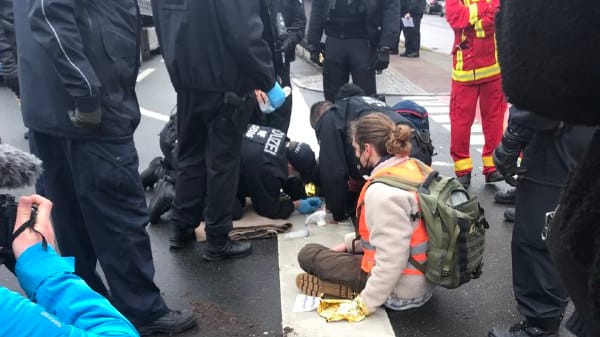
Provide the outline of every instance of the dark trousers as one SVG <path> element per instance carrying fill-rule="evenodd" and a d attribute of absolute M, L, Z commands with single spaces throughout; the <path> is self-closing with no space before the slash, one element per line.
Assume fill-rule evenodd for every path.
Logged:
<path fill-rule="evenodd" d="M 174 219 L 180 226 L 190 228 L 196 227 L 204 216 L 206 227 L 207 241 L 215 245 L 225 244 L 232 226 L 232 207 L 237 191 L 242 135 L 246 128 L 250 116 L 242 108 L 224 104 L 224 94 L 189 91 L 180 91 L 178 95 L 178 138 L 176 195 L 173 205 Z"/>
<path fill-rule="evenodd" d="M 306 272 L 313 275 L 322 280 L 344 285 L 349 287 L 357 293 L 364 289 L 368 276 L 361 268 L 361 263 L 362 255 L 334 251 L 329 248 L 319 244 L 310 243 L 303 247 L 298 255 L 298 261 L 301 268 Z"/>
<path fill-rule="evenodd" d="M 283 105 L 271 113 L 269 114 L 263 114 L 265 119 L 264 123 L 260 123 L 258 124 L 278 129 L 282 131 L 287 134 L 289 127 L 292 111 L 292 95 L 290 94 L 286 99 Z M 280 76 L 281 82 L 282 87 L 287 86 L 291 87 L 290 70 L 290 63 L 288 62 L 283 64 Z"/>
<path fill-rule="evenodd" d="M 419 14 L 411 15 L 414 23 L 414 27 L 403 27 L 404 32 L 405 36 L 405 51 L 408 55 L 408 53 L 414 53 L 419 54 L 420 48 L 420 39 L 421 41 L 420 27 L 423 14 Z"/>
<path fill-rule="evenodd" d="M 516 200 L 516 216 L 512 238 L 512 253 L 513 287 L 519 310 L 522 315 L 534 321 L 541 321 L 540 325 L 554 324 L 543 321 L 559 322 L 568 301 L 566 292 L 561 282 L 557 268 L 551 259 L 545 243 L 540 236 L 545 224 L 545 213 L 553 211 L 558 203 L 560 194 L 569 172 L 569 168 L 563 164 L 558 154 L 539 147 L 555 147 L 551 139 L 545 142 L 538 133 L 526 148 L 523 160 L 527 170 L 525 178 L 519 182 Z M 554 178 L 548 179 L 548 171 Z"/>
<path fill-rule="evenodd" d="M 375 49 L 371 45 L 370 41 L 361 39 L 340 39 L 332 36 L 328 36 L 325 45 L 325 58 L 323 68 L 323 86 L 325 99 L 333 102 L 338 90 L 345 84 L 349 82 L 349 76 L 352 75 L 353 83 L 362 88 L 368 96 L 376 94 L 376 82 L 374 65 Z"/>
<path fill-rule="evenodd" d="M 75 257 L 75 271 L 93 290 L 110 298 L 115 307 L 136 325 L 146 324 L 165 314 L 168 309 L 153 279 L 155 272 L 149 238 L 145 228 L 148 222 L 146 200 L 138 170 L 138 155 L 132 139 L 117 143 L 98 141 L 89 141 L 60 138 L 33 131 L 30 135 L 37 154 L 43 162 L 45 186 L 48 197 L 54 204 L 52 216 L 61 255 Z M 110 296 L 95 268 L 99 260 L 110 291 Z"/>

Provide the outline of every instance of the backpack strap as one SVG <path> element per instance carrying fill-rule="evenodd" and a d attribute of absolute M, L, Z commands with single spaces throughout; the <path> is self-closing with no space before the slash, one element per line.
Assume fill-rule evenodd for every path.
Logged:
<path fill-rule="evenodd" d="M 425 266 L 416 260 L 411 256 L 409 256 L 409 262 L 412 266 L 425 275 L 426 274 L 426 270 Z"/>

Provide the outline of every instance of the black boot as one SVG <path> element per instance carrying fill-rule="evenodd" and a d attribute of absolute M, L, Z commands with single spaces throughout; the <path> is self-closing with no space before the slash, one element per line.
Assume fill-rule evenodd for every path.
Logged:
<path fill-rule="evenodd" d="M 181 223 L 175 219 L 173 212 L 173 208 L 164 215 L 165 222 L 169 228 L 169 236 L 168 243 L 171 248 L 177 249 L 182 248 L 196 239 L 194 230 L 196 226 L 191 226 Z"/>
<path fill-rule="evenodd" d="M 466 189 L 467 189 L 470 187 L 471 179 L 471 172 L 467 173 L 467 174 L 460 176 L 457 177 L 457 181 Z"/>
<path fill-rule="evenodd" d="M 516 188 L 510 188 L 503 192 L 500 191 L 495 194 L 494 199 L 496 203 L 505 204 L 514 204 L 516 199 Z"/>
<path fill-rule="evenodd" d="M 203 258 L 208 261 L 214 261 L 226 259 L 231 258 L 239 258 L 244 257 L 250 255 L 252 251 L 252 247 L 251 242 L 247 241 L 236 241 L 228 240 L 222 245 L 214 245 L 209 242 L 206 247 L 203 254 Z"/>
<path fill-rule="evenodd" d="M 515 208 L 507 208 L 504 213 L 503 216 L 505 221 L 510 222 L 514 222 L 515 220 Z"/>
<path fill-rule="evenodd" d="M 485 183 L 493 183 L 502 181 L 505 179 L 503 175 L 499 172 L 498 171 L 494 171 L 485 175 Z"/>
<path fill-rule="evenodd" d="M 149 202 L 148 209 L 149 207 L 149 219 L 150 223 L 155 224 L 160 223 L 160 216 L 169 210 L 175 198 L 175 187 L 171 177 L 165 174 L 158 182 L 156 186 L 155 191 Z"/>
<path fill-rule="evenodd" d="M 167 170 L 162 157 L 156 157 L 150 162 L 148 167 L 140 173 L 141 179 L 142 177 L 142 182 L 144 189 L 153 188 L 160 178 L 166 174 Z"/>
<path fill-rule="evenodd" d="M 177 311 L 179 310 L 170 310 L 165 314 L 153 322 L 142 326 L 136 327 L 140 336 L 148 336 L 160 333 L 169 335 L 182 332 L 192 328 L 197 325 L 194 314 L 189 310 Z"/>
<path fill-rule="evenodd" d="M 524 321 L 519 323 L 518 323 L 507 329 L 496 328 L 492 328 L 488 333 L 488 337 L 558 337 L 558 324 L 552 323 L 557 327 L 549 329 L 544 329 L 540 327 L 535 325 L 529 321 Z"/>

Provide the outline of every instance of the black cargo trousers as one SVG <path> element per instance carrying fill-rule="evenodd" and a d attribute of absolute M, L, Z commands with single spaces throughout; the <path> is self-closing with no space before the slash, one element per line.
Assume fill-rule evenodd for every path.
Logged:
<path fill-rule="evenodd" d="M 177 96 L 178 112 L 178 121 L 177 125 L 178 137 L 176 195 L 173 204 L 173 220 L 183 228 L 195 228 L 203 218 L 205 220 L 207 241 L 214 245 L 221 245 L 225 243 L 232 228 L 232 206 L 237 194 L 242 136 L 246 129 L 251 114 L 247 107 L 250 103 L 232 102 L 226 103 L 225 94 L 189 90 L 179 91 Z"/>

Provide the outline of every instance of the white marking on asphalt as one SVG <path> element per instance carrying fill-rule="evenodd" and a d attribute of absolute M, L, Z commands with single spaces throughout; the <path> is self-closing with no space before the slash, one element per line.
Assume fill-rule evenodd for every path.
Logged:
<path fill-rule="evenodd" d="M 447 167 L 452 167 L 454 166 L 453 163 L 450 163 L 438 161 L 434 161 L 433 163 L 432 161 L 432 166 Z"/>
<path fill-rule="evenodd" d="M 450 123 L 450 119 L 449 115 L 430 115 L 429 117 L 435 121 L 435 122 L 440 123 Z"/>
<path fill-rule="evenodd" d="M 483 135 L 473 134 L 471 134 L 470 143 L 472 146 L 475 145 L 483 145 L 485 144 L 485 140 Z"/>
<path fill-rule="evenodd" d="M 437 106 L 429 107 L 425 105 L 423 105 L 429 114 L 440 115 L 444 114 L 447 115 L 449 114 L 449 108 L 447 105 L 443 106 Z"/>
<path fill-rule="evenodd" d="M 141 114 L 147 117 L 162 121 L 166 122 L 169 120 L 169 116 L 165 115 L 155 112 L 140 107 L 140 110 Z"/>
<path fill-rule="evenodd" d="M 483 133 L 482 126 L 481 124 L 477 123 L 476 123 L 472 125 L 471 130 L 472 133 Z"/>
<path fill-rule="evenodd" d="M 147 68 L 138 74 L 136 81 L 138 83 L 145 79 L 145 78 L 151 74 L 155 71 L 155 68 Z"/>
<path fill-rule="evenodd" d="M 292 92 L 293 99 L 292 112 L 290 120 L 290 125 L 287 136 L 292 140 L 307 143 L 313 150 L 318 159 L 319 147 L 315 132 L 310 125 L 310 110 L 301 91 L 298 86 L 294 85 Z"/>

